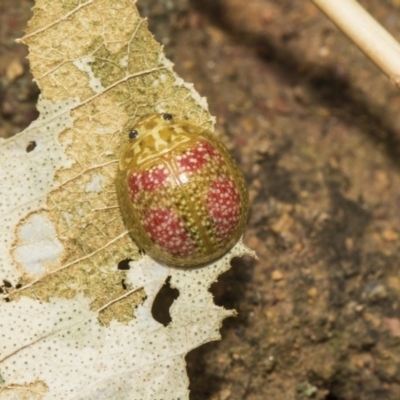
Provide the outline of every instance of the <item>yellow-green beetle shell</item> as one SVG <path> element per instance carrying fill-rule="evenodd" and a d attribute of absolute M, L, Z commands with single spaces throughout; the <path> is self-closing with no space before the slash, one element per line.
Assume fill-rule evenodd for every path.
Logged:
<path fill-rule="evenodd" d="M 154 114 L 138 122 L 134 129 L 130 134 L 131 139 L 123 149 L 120 158 L 116 186 L 121 212 L 125 223 L 136 243 L 157 261 L 171 266 L 184 267 L 196 267 L 212 262 L 227 253 L 241 237 L 248 217 L 249 205 L 247 188 L 243 174 L 225 146 L 212 133 L 184 120 L 177 120 L 169 114 Z"/>

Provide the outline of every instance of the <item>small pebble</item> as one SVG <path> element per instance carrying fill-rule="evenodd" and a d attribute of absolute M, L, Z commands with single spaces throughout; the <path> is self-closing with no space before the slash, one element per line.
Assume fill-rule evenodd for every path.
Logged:
<path fill-rule="evenodd" d="M 316 297 L 318 295 L 318 291 L 317 288 L 313 287 L 309 289 L 307 293 L 308 297 L 312 299 Z"/>
<path fill-rule="evenodd" d="M 395 241 L 398 240 L 399 236 L 395 231 L 391 229 L 386 229 L 382 234 L 383 239 L 389 242 Z"/>
<path fill-rule="evenodd" d="M 283 274 L 278 270 L 274 270 L 271 275 L 272 280 L 275 281 L 279 281 L 283 279 Z"/>
<path fill-rule="evenodd" d="M 23 66 L 20 62 L 20 61 L 15 59 L 8 65 L 6 71 L 6 75 L 7 79 L 11 82 L 13 81 L 23 74 L 24 70 Z"/>

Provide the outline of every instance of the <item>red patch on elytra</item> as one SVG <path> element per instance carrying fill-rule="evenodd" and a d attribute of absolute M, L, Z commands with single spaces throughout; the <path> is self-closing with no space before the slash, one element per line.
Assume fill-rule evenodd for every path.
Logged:
<path fill-rule="evenodd" d="M 143 223 L 143 227 L 155 244 L 156 244 L 173 256 L 186 257 L 193 253 L 194 249 L 194 245 L 185 227 L 182 219 L 173 211 L 159 208 L 161 209 L 150 209 L 144 214 Z"/>
<path fill-rule="evenodd" d="M 194 147 L 189 149 L 181 155 L 178 161 L 179 165 L 183 172 L 194 172 L 202 168 L 209 160 L 213 160 L 219 163 L 223 160 L 219 152 L 209 143 L 207 141 L 201 140 Z"/>
<path fill-rule="evenodd" d="M 235 184 L 231 179 L 225 177 L 216 179 L 211 185 L 207 197 L 207 209 L 216 229 L 218 237 L 223 240 L 229 240 L 232 236 L 240 219 L 240 197 Z"/>
<path fill-rule="evenodd" d="M 133 202 L 137 199 L 137 195 L 142 191 L 149 192 L 159 188 L 164 187 L 167 179 L 169 175 L 169 171 L 163 166 L 159 166 L 139 173 L 133 171 L 128 177 L 128 187 L 130 198 Z"/>

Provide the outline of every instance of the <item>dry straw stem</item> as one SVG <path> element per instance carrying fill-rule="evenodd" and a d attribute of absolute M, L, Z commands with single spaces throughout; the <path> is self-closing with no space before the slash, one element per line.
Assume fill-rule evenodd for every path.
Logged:
<path fill-rule="evenodd" d="M 362 7 L 354 0 L 312 0 L 350 39 L 382 70 L 399 89 L 400 87 L 400 44 Z"/>

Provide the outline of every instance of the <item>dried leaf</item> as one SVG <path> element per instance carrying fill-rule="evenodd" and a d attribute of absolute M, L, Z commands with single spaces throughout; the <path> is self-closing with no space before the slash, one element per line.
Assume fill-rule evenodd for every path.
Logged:
<path fill-rule="evenodd" d="M 208 288 L 229 266 L 230 258 L 251 253 L 241 242 L 220 261 L 199 269 L 185 270 L 165 267 L 146 257 L 141 257 L 133 241 L 126 231 L 118 208 L 114 185 L 118 155 L 128 130 L 138 118 L 148 113 L 167 111 L 209 128 L 213 126 L 213 118 L 209 116 L 206 101 L 172 71 L 172 64 L 164 57 L 162 49 L 147 30 L 146 22 L 140 18 L 134 4 L 128 0 L 38 0 L 23 42 L 29 46 L 32 71 L 41 90 L 38 106 L 40 118 L 17 136 L 0 142 L 1 184 L 0 211 L 0 281 L 4 280 L 0 292 L 3 300 L 0 304 L 0 399 L 166 399 L 189 398 L 184 358 L 188 351 L 220 336 L 219 329 L 224 318 L 235 313 L 214 305 Z M 152 319 L 151 308 L 155 297 L 169 275 L 171 286 L 179 289 L 179 296 L 170 309 L 172 322 L 166 327 Z M 131 259 L 129 270 L 118 270 L 118 263 Z"/>

